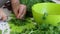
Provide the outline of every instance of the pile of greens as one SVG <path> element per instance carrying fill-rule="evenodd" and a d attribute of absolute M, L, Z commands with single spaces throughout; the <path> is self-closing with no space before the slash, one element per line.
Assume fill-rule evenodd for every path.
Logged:
<path fill-rule="evenodd" d="M 18 32 L 16 33 L 21 33 L 22 31 L 27 30 L 34 28 L 35 28 L 34 24 L 30 18 L 26 18 L 25 20 L 16 19 L 15 15 L 13 14 L 11 14 L 11 20 L 8 21 L 10 25 L 11 30 L 11 34 L 12 32 L 14 33 Z"/>
<path fill-rule="evenodd" d="M 10 15 L 12 16 L 12 18 L 9 22 L 11 30 L 11 34 L 60 34 L 60 25 L 56 26 L 55 26 L 48 24 L 43 23 L 41 24 L 37 24 L 33 19 L 29 18 L 25 18 L 25 20 L 21 20 L 17 19 L 16 18 L 14 15 L 15 14 Z"/>
<path fill-rule="evenodd" d="M 60 27 L 59 29 L 60 25 L 58 26 L 53 26 L 49 24 L 41 24 L 39 25 L 35 25 L 35 28 L 30 30 L 26 30 L 22 33 L 29 34 L 60 34 Z"/>

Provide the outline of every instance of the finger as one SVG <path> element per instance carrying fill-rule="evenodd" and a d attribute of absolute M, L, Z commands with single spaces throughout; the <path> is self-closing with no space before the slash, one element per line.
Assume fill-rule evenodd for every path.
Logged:
<path fill-rule="evenodd" d="M 20 17 L 22 14 L 24 9 L 25 8 L 21 5 L 19 9 L 19 12 L 17 18 L 21 18 Z"/>
<path fill-rule="evenodd" d="M 21 19 L 25 16 L 26 12 L 26 8 L 25 6 L 22 14 L 21 13 L 20 19 Z"/>
<path fill-rule="evenodd" d="M 21 18 L 20 17 L 23 12 L 23 10 L 19 10 L 19 15 L 18 13 L 17 18 Z"/>

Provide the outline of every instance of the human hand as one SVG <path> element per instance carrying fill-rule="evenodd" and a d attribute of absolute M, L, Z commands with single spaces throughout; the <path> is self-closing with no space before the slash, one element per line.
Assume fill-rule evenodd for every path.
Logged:
<path fill-rule="evenodd" d="M 7 18 L 6 14 L 2 11 L 4 10 L 0 8 L 0 19 L 3 21 L 5 21 Z"/>
<path fill-rule="evenodd" d="M 16 17 L 19 19 L 23 19 L 24 15 L 25 17 L 26 11 L 26 6 L 21 4 L 19 8 L 18 13 Z"/>

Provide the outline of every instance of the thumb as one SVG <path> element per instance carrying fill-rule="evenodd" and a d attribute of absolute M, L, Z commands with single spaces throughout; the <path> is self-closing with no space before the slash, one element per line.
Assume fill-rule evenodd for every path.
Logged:
<path fill-rule="evenodd" d="M 7 16 L 3 16 L 2 19 L 4 21 L 6 21 L 7 20 Z"/>

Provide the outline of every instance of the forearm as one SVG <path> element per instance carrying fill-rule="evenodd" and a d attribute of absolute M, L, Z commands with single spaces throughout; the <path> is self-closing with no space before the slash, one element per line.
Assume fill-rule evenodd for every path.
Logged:
<path fill-rule="evenodd" d="M 20 5 L 19 0 L 11 0 L 12 7 L 14 12 L 16 12 L 18 11 Z M 15 14 L 16 14 L 17 13 L 15 13 Z"/>

